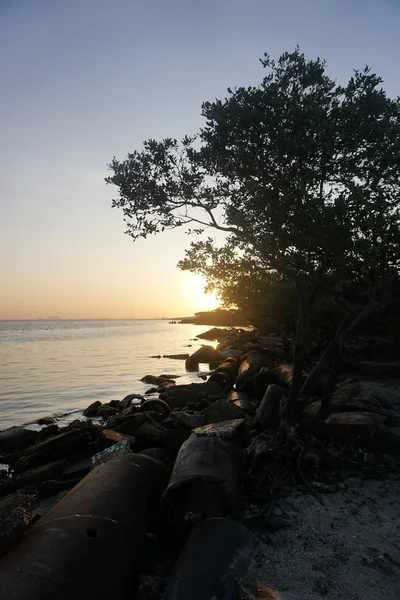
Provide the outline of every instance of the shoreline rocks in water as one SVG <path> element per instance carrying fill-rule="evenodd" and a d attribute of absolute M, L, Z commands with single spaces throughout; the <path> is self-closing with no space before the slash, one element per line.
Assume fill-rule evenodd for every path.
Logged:
<path fill-rule="evenodd" d="M 322 441 L 313 446 L 312 437 L 299 452 L 300 439 L 282 446 L 277 435 L 280 410 L 291 384 L 292 370 L 278 336 L 259 336 L 256 331 L 223 329 L 206 334 L 220 337 L 218 347 L 203 346 L 192 354 L 168 355 L 186 361 L 186 369 L 196 371 L 204 361 L 214 368 L 203 383 L 178 383 L 179 375 L 144 375 L 141 382 L 156 385 L 153 398 L 134 393 L 108 403 L 94 402 L 83 411 L 84 421 L 77 420 L 62 428 L 48 419 L 40 419 L 47 427 L 35 432 L 20 426 L 0 432 L 0 462 L 10 466 L 12 477 L 0 470 L 0 507 L 5 525 L 0 531 L 0 549 L 8 550 L 29 527 L 31 510 L 41 501 L 56 502 L 62 492 L 72 488 L 88 474 L 94 456 L 96 464 L 122 452 L 130 457 L 146 455 L 146 459 L 164 467 L 169 474 L 161 491 L 162 498 L 155 521 L 148 524 L 146 548 L 147 565 L 141 565 L 139 590 L 153 589 L 153 596 L 139 595 L 140 600 L 161 599 L 165 586 L 154 583 L 160 572 L 168 584 L 167 599 L 183 597 L 191 580 L 181 579 L 180 574 L 187 557 L 200 555 L 195 561 L 204 561 L 204 580 L 218 599 L 225 591 L 218 589 L 218 581 L 234 564 L 229 544 L 220 546 L 226 560 L 211 571 L 204 549 L 213 539 L 213 526 L 202 542 L 196 540 L 196 531 L 208 531 L 205 524 L 220 520 L 228 538 L 243 540 L 254 540 L 250 531 L 255 534 L 261 555 L 268 558 L 270 536 L 291 525 L 280 498 L 297 498 L 306 494 L 313 500 L 329 490 L 339 494 L 341 481 L 358 473 L 385 473 L 388 477 L 399 468 L 396 421 L 400 415 L 400 399 L 386 384 L 364 380 L 341 380 L 334 394 L 332 412 L 326 421 Z M 322 396 L 315 395 L 302 413 L 306 423 L 318 410 Z M 253 565 L 250 584 L 243 584 L 243 589 L 252 590 L 258 574 Z M 262 573 L 267 588 L 283 582 Z M 233 568 L 231 582 L 238 576 L 244 577 L 249 566 L 242 571 Z M 324 596 L 330 600 L 337 599 L 327 586 Z M 296 582 L 287 577 L 292 591 L 297 594 Z M 108 469 L 125 457 L 107 461 Z M 390 440 L 390 456 L 383 440 Z M 119 493 L 125 494 L 122 483 Z M 179 553 L 181 557 L 173 571 Z"/>

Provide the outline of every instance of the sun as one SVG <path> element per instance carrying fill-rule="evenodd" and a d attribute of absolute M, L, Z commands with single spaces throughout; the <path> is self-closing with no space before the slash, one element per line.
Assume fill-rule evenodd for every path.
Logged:
<path fill-rule="evenodd" d="M 197 312 L 210 311 L 220 307 L 220 301 L 214 292 L 210 293 L 205 293 L 204 290 L 206 283 L 204 279 L 201 276 L 190 274 L 192 276 L 188 278 L 185 287 L 185 291 L 186 301 L 189 309 L 193 313 Z"/>

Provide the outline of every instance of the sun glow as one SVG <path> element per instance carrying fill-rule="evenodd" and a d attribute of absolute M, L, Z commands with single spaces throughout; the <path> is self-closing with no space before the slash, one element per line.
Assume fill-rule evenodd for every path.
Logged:
<path fill-rule="evenodd" d="M 192 276 L 188 281 L 185 287 L 185 296 L 186 296 L 188 305 L 195 307 L 193 312 L 209 311 L 220 307 L 220 301 L 215 293 L 205 293 L 204 289 L 206 284 L 205 280 L 201 277 L 197 276 Z"/>

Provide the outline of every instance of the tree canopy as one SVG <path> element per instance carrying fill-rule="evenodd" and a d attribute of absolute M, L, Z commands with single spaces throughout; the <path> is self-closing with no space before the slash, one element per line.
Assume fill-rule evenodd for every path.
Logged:
<path fill-rule="evenodd" d="M 317 290 L 326 290 L 350 311 L 356 283 L 365 303 L 381 295 L 389 277 L 398 272 L 400 252 L 400 98 L 390 99 L 381 85 L 383 81 L 367 67 L 355 71 L 345 86 L 328 77 L 326 64 L 322 59 L 307 60 L 297 47 L 293 53 L 285 53 L 276 61 L 266 55 L 260 61 L 266 73 L 258 86 L 230 88 L 226 98 L 203 103 L 201 111 L 206 123 L 198 133 L 179 142 L 173 138 L 145 141 L 142 150 L 136 150 L 121 161 L 114 158 L 109 166 L 113 174 L 105 180 L 118 187 L 119 194 L 112 204 L 123 212 L 128 234 L 134 239 L 181 226 L 202 237 L 191 244 L 179 267 L 200 273 L 228 299 L 239 298 L 244 283 L 249 296 L 270 278 L 294 282 L 299 295 L 302 319 L 311 306 Z M 203 238 L 211 229 L 225 232 L 223 243 L 218 245 L 211 236 Z M 300 327 L 299 336 L 306 337 L 306 327 Z"/>
<path fill-rule="evenodd" d="M 326 63 L 320 59 L 308 62 L 298 48 L 292 53 L 284 53 L 276 62 L 266 55 L 260 62 L 267 71 L 259 86 L 229 89 L 227 98 L 202 104 L 202 113 L 207 121 L 196 137 L 185 137 L 180 144 L 174 139 L 146 141 L 142 150 L 134 152 L 121 161 L 114 158 L 109 166 L 113 173 L 106 181 L 119 187 L 119 196 L 112 205 L 122 209 L 127 226 L 127 233 L 134 239 L 180 226 L 191 227 L 192 233 L 201 233 L 210 228 L 222 230 L 228 234 L 222 248 L 215 248 L 211 238 L 193 243 L 181 267 L 213 277 L 213 268 L 224 269 L 227 263 L 263 272 L 273 269 L 290 277 L 300 277 L 307 281 L 324 272 L 333 281 L 344 282 L 361 278 L 376 279 L 386 270 L 399 265 L 400 100 L 390 100 L 381 86 L 382 80 L 366 68 L 355 73 L 346 86 L 339 85 L 326 75 Z"/>

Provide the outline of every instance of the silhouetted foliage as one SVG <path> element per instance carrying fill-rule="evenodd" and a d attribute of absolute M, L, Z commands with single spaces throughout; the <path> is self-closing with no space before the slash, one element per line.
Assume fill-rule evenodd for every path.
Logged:
<path fill-rule="evenodd" d="M 115 158 L 109 166 L 113 173 L 106 181 L 119 187 L 119 195 L 112 206 L 122 209 L 128 233 L 134 239 L 180 226 L 190 227 L 189 233 L 201 234 L 210 229 L 224 231 L 224 241 L 218 245 L 212 237 L 192 242 L 180 267 L 203 275 L 210 284 L 219 291 L 226 303 L 249 309 L 265 294 L 279 298 L 289 280 L 296 287 L 299 309 L 294 379 L 288 405 L 292 407 L 300 392 L 300 377 L 309 346 L 309 316 L 316 299 L 328 293 L 342 309 L 345 319 L 335 343 L 340 344 L 346 331 L 367 315 L 384 299 L 388 282 L 399 270 L 400 160 L 400 99 L 389 99 L 381 86 L 382 80 L 367 68 L 356 72 L 344 87 L 327 76 L 325 62 L 320 59 L 308 62 L 298 48 L 292 53 L 284 53 L 276 62 L 266 54 L 261 62 L 267 73 L 258 86 L 229 89 L 226 99 L 203 103 L 201 111 L 207 123 L 194 138 L 187 137 L 180 143 L 173 139 L 145 141 L 143 150 L 134 152 L 121 162 Z"/>

